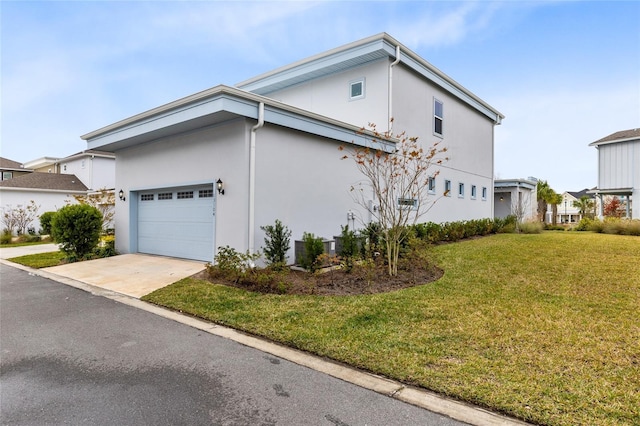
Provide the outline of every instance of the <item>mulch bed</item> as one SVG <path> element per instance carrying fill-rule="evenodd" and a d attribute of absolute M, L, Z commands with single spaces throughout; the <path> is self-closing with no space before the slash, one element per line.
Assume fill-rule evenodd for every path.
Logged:
<path fill-rule="evenodd" d="M 400 268 L 397 276 L 392 277 L 388 275 L 387 267 L 381 264 L 365 266 L 356 265 L 351 271 L 347 271 L 343 268 L 337 269 L 328 268 L 314 273 L 292 269 L 288 269 L 277 274 L 273 280 L 259 279 L 260 270 L 240 282 L 235 282 L 219 275 L 210 276 L 206 270 L 196 276 L 197 278 L 211 281 L 213 283 L 231 286 L 250 291 L 265 293 L 306 295 L 313 294 L 317 295 L 336 296 L 372 294 L 389 292 L 432 282 L 442 277 L 443 271 L 435 266 L 427 264 L 420 264 L 404 265 Z"/>

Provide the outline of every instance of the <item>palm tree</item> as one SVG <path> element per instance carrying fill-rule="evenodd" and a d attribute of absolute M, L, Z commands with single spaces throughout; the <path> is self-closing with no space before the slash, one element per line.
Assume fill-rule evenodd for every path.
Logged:
<path fill-rule="evenodd" d="M 548 204 L 550 204 L 555 191 L 549 186 L 547 181 L 541 181 L 538 181 L 536 189 L 537 191 L 537 211 L 539 220 L 546 224 L 546 213 Z"/>
<path fill-rule="evenodd" d="M 595 205 L 594 201 L 586 195 L 583 195 L 579 200 L 573 201 L 572 206 L 579 209 L 580 217 L 581 219 L 587 215 L 587 212 L 592 213 L 594 209 Z"/>
<path fill-rule="evenodd" d="M 552 222 L 553 226 L 557 226 L 557 210 L 558 206 L 562 203 L 563 199 L 562 195 L 557 193 L 554 191 L 551 197 L 549 202 L 552 206 Z"/>

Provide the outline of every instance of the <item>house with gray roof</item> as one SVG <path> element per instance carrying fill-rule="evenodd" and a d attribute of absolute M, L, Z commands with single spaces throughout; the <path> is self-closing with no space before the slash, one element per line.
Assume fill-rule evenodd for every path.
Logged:
<path fill-rule="evenodd" d="M 27 169 L 21 163 L 6 158 L 0 157 L 0 181 L 9 180 L 15 177 L 33 172 L 33 170 Z"/>
<path fill-rule="evenodd" d="M 138 252 L 212 261 L 217 247 L 229 245 L 239 251 L 259 251 L 265 236 L 260 227 L 281 220 L 298 240 L 305 231 L 329 239 L 351 220 L 358 229 L 375 220 L 378 202 L 371 192 L 366 209 L 355 202 L 351 188 L 363 179 L 353 162 L 341 161 L 340 146 L 363 146 L 394 153 L 396 144 L 393 138 L 382 140 L 360 130 L 373 122 L 382 130 L 417 137 L 424 148 L 438 143 L 447 148 L 450 160 L 432 170 L 428 203 L 436 202 L 423 220 L 439 222 L 493 217 L 494 129 L 505 118 L 500 112 L 389 35 L 383 33 L 304 59 L 233 86 L 217 86 L 141 113 L 83 135 L 88 148 L 116 154 L 115 191 L 122 195 L 116 202 L 116 249 L 122 253 Z M 398 208 L 407 208 L 418 200 L 398 200 Z"/>
<path fill-rule="evenodd" d="M 598 150 L 598 184 L 596 188 L 590 191 L 600 199 L 600 206 L 599 217 L 603 216 L 603 196 L 616 196 L 621 197 L 626 205 L 626 217 L 640 219 L 640 203 L 636 202 L 640 199 L 640 127 L 616 132 L 589 144 Z"/>
<path fill-rule="evenodd" d="M 55 211 L 67 204 L 76 202 L 74 196 L 86 195 L 104 189 L 113 191 L 115 183 L 115 155 L 106 152 L 87 150 L 62 158 L 44 157 L 21 164 L 4 158 L 0 164 L 3 174 L 3 179 L 0 183 L 0 209 L 5 211 L 27 205 L 32 201 L 39 207 L 38 214 L 50 211 Z M 39 229 L 39 221 L 35 220 L 28 227 Z"/>

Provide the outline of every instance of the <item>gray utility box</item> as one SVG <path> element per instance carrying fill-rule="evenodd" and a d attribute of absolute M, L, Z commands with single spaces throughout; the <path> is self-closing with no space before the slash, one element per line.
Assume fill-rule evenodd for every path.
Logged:
<path fill-rule="evenodd" d="M 301 260 L 305 254 L 305 247 L 304 241 L 300 240 L 295 240 L 294 242 L 295 262 L 296 266 L 301 264 Z M 324 253 L 331 254 L 335 254 L 335 240 L 327 240 L 323 238 Z"/>

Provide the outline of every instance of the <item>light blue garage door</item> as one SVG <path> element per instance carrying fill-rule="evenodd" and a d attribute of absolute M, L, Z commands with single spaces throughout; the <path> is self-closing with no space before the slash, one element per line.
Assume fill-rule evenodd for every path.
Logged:
<path fill-rule="evenodd" d="M 213 185 L 160 189 L 138 192 L 138 251 L 142 253 L 154 254 L 189 259 L 208 261 L 213 261 L 215 206 L 215 201 Z"/>

